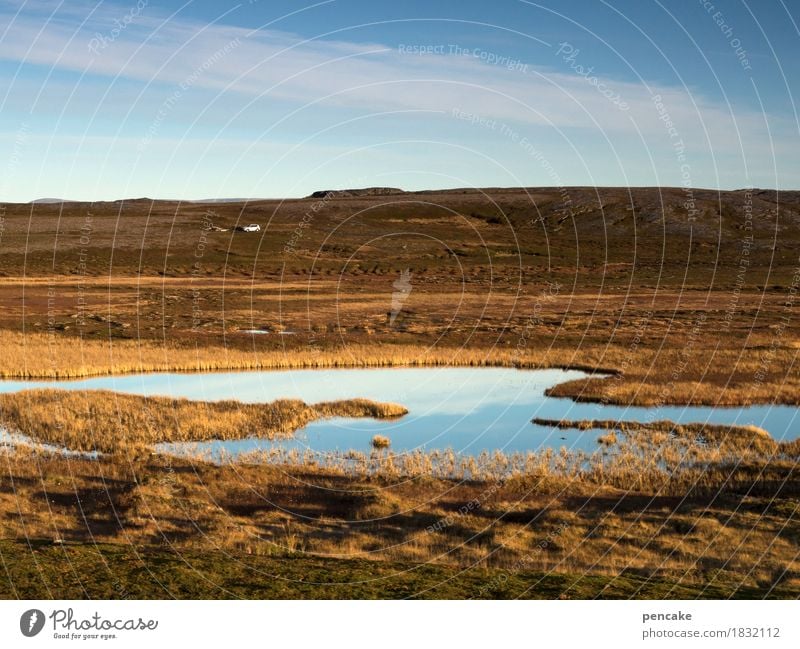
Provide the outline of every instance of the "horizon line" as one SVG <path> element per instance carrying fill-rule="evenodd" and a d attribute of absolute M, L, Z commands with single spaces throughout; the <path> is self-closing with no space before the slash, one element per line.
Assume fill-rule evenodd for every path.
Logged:
<path fill-rule="evenodd" d="M 271 201 L 322 200 L 323 196 L 314 196 L 318 194 L 348 192 L 367 192 L 371 190 L 384 190 L 383 194 L 366 194 L 359 196 L 335 196 L 331 198 L 358 198 L 412 194 L 424 194 L 468 192 L 478 193 L 501 192 L 511 192 L 528 193 L 532 191 L 560 191 L 568 189 L 581 190 L 637 190 L 648 189 L 661 191 L 666 190 L 676 190 L 686 192 L 698 191 L 724 193 L 748 191 L 763 191 L 779 193 L 800 191 L 800 189 L 781 189 L 770 187 L 743 186 L 729 189 L 706 187 L 663 185 L 570 185 L 556 186 L 501 186 L 438 188 L 411 190 L 406 190 L 399 188 L 375 186 L 362 187 L 330 188 L 322 190 L 316 190 L 310 194 L 302 196 L 233 197 L 179 198 L 156 198 L 145 196 L 110 199 L 79 199 L 42 197 L 26 201 L 0 201 L 4 205 L 52 205 L 68 203 L 116 203 L 141 201 L 181 203 L 213 203 L 217 202 L 236 203 Z"/>

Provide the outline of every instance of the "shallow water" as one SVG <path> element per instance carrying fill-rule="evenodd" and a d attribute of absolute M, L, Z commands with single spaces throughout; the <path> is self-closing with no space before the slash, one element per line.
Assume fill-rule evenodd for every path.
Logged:
<path fill-rule="evenodd" d="M 309 403 L 359 397 L 404 404 L 410 413 L 397 420 L 335 419 L 313 422 L 289 440 L 272 441 L 257 439 L 191 444 L 192 452 L 207 452 L 213 457 L 223 449 L 229 456 L 259 449 L 284 448 L 325 452 L 354 450 L 369 451 L 371 438 L 377 434 L 390 437 L 393 452 L 452 448 L 457 454 L 472 455 L 499 450 L 506 453 L 565 447 L 572 450 L 597 451 L 598 431 L 559 430 L 530 423 L 533 417 L 556 419 L 615 419 L 647 422 L 666 419 L 681 423 L 702 422 L 732 425 L 754 424 L 768 430 L 776 439 L 787 440 L 798 438 L 797 406 L 760 406 L 737 408 L 684 407 L 674 406 L 657 408 L 605 406 L 543 396 L 545 389 L 558 383 L 586 376 L 584 372 L 555 370 L 518 370 L 511 368 L 400 368 L 392 369 L 339 369 L 181 374 L 159 373 L 65 381 L 0 381 L 0 393 L 38 387 L 57 387 L 63 389 L 104 389 L 140 395 L 164 395 L 201 400 L 233 399 L 252 403 L 272 401 L 281 398 L 299 398 Z M 160 445 L 162 451 L 181 452 L 181 445 Z"/>

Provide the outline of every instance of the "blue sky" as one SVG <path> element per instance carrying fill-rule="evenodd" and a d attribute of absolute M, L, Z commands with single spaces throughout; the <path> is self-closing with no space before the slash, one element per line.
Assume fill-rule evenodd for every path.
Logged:
<path fill-rule="evenodd" d="M 474 186 L 657 185 L 733 188 L 746 186 L 800 188 L 800 128 L 794 94 L 800 80 L 800 7 L 789 0 L 734 0 L 521 2 L 419 1 L 393 3 L 338 0 L 316 3 L 261 0 L 237 3 L 140 0 L 0 2 L 0 200 L 25 201 L 42 197 L 105 200 L 127 197 L 185 198 L 302 196 L 321 188 L 384 185 L 413 189 Z"/>

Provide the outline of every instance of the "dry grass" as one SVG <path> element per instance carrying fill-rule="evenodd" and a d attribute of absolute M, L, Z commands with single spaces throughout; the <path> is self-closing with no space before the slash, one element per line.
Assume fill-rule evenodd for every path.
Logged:
<path fill-rule="evenodd" d="M 763 456 L 748 452 L 741 461 L 699 469 L 690 460 L 692 444 L 669 436 L 658 444 L 678 444 L 669 452 L 661 450 L 652 459 L 642 454 L 657 448 L 652 440 L 623 441 L 633 453 L 581 462 L 551 451 L 528 461 L 527 471 L 495 480 L 444 479 L 421 467 L 419 476 L 400 471 L 400 465 L 374 459 L 372 472 L 346 471 L 304 464 L 257 464 L 215 465 L 167 457 L 133 458 L 123 463 L 109 456 L 95 461 L 66 459 L 20 449 L 6 452 L 0 481 L 0 537 L 7 538 L 61 539 L 67 542 L 124 542 L 139 547 L 167 544 L 177 549 L 226 549 L 261 555 L 307 554 L 389 561 L 432 562 L 465 567 L 474 565 L 502 568 L 512 574 L 521 569 L 577 574 L 664 576 L 677 584 L 741 584 L 761 587 L 800 588 L 796 541 L 799 530 L 796 514 L 800 496 L 795 461 L 765 465 Z M 509 458 L 484 458 L 497 471 L 507 471 Z M 711 450 L 697 449 L 703 461 L 713 457 Z M 491 596 L 493 585 L 486 583 L 487 592 L 475 596 Z"/>
<path fill-rule="evenodd" d="M 388 437 L 380 435 L 376 435 L 372 438 L 371 443 L 372 447 L 376 449 L 383 449 L 391 447 L 391 441 Z"/>
<path fill-rule="evenodd" d="M 763 403 L 800 404 L 800 372 L 795 361 L 797 349 L 779 349 L 772 351 L 768 366 L 764 365 L 763 350 L 716 349 L 710 354 L 698 348 L 681 375 L 687 380 L 675 381 L 670 378 L 674 368 L 683 358 L 681 349 L 637 350 L 633 355 L 628 347 L 586 346 L 567 350 L 554 346 L 496 347 L 486 348 L 359 343 L 325 349 L 305 345 L 286 350 L 209 346 L 198 347 L 175 344 L 161 344 L 148 340 L 74 340 L 61 335 L 28 334 L 0 331 L 0 349 L 4 350 L 0 363 L 0 378 L 75 378 L 98 375 L 167 371 L 203 371 L 308 368 L 453 366 L 478 367 L 500 366 L 533 369 L 549 368 L 572 369 L 609 374 L 608 378 L 588 378 L 565 382 L 548 389 L 547 395 L 612 404 L 655 406 L 673 404 L 730 406 Z M 731 368 L 726 374 L 708 374 L 711 365 Z M 626 367 L 625 373 L 618 373 L 615 367 Z"/>
<path fill-rule="evenodd" d="M 604 446 L 612 446 L 616 444 L 618 440 L 615 432 L 612 430 L 598 437 L 597 442 Z"/>
<path fill-rule="evenodd" d="M 616 368 L 614 379 L 581 381 L 554 387 L 553 395 L 623 404 L 704 404 L 799 403 L 800 322 L 791 312 L 797 285 L 797 243 L 800 239 L 800 194 L 754 191 L 747 271 L 742 273 L 744 193 L 697 190 L 698 227 L 687 228 L 683 193 L 677 189 L 569 188 L 572 212 L 554 188 L 403 194 L 391 197 L 339 197 L 320 205 L 308 200 L 208 205 L 129 200 L 122 204 L 7 205 L 4 214 L 4 254 L 0 260 L 0 377 L 69 377 L 146 371 L 422 365 L 427 364 Z M 414 287 L 394 321 L 390 313 L 395 281 L 408 268 Z M 305 231 L 294 255 L 284 252 L 301 219 L 314 206 L 314 227 Z M 263 236 L 242 236 L 231 229 L 242 222 L 270 223 Z M 92 230 L 88 264 L 81 235 L 90 214 Z M 251 328 L 296 332 L 290 336 L 242 334 Z M 229 232 L 208 232 L 209 208 L 214 222 Z M 403 223 L 403 245 L 392 235 Z M 780 229 L 782 246 L 774 247 L 774 233 Z"/>
<path fill-rule="evenodd" d="M 227 440 L 257 437 L 270 439 L 289 436 L 296 430 L 317 419 L 336 416 L 385 418 L 402 416 L 408 411 L 400 405 L 377 403 L 362 398 L 309 405 L 299 400 L 280 400 L 266 404 L 246 404 L 235 401 L 202 402 L 161 397 L 146 397 L 99 391 L 30 390 L 0 395 L 0 421 L 7 430 L 21 433 L 38 441 L 77 451 L 97 451 L 109 453 L 132 453 L 145 451 L 154 444 L 162 442 L 185 442 L 215 439 Z"/>
<path fill-rule="evenodd" d="M 565 429 L 574 429 L 583 431 L 591 429 L 615 430 L 632 435 L 640 434 L 662 439 L 664 434 L 721 450 L 725 450 L 732 453 L 753 450 L 767 457 L 781 454 L 796 455 L 800 447 L 800 441 L 780 442 L 773 439 L 765 429 L 752 425 L 739 426 L 702 423 L 680 424 L 667 420 L 644 423 L 633 421 L 584 419 L 585 420 L 556 420 L 544 418 L 533 418 L 534 424 Z"/>
<path fill-rule="evenodd" d="M 222 460 L 224 465 L 282 466 L 305 467 L 330 471 L 343 476 L 436 479 L 484 482 L 518 480 L 535 485 L 541 491 L 551 493 L 579 484 L 642 491 L 677 497 L 689 493 L 713 493 L 727 482 L 747 491 L 761 480 L 775 484 L 798 480 L 797 460 L 800 456 L 800 444 L 780 445 L 774 453 L 764 453 L 756 446 L 748 447 L 740 443 L 714 446 L 643 430 L 627 432 L 623 438 L 612 431 L 606 445 L 613 451 L 591 453 L 547 449 L 541 452 L 513 453 L 492 452 L 474 456 L 460 456 L 451 450 L 417 451 L 406 453 L 388 453 L 332 452 L 321 458 L 316 452 L 278 449 L 260 450 Z M 189 455 L 195 462 L 211 461 L 210 455 L 202 454 Z"/>
<path fill-rule="evenodd" d="M 308 368 L 423 366 L 516 366 L 530 369 L 548 367 L 606 371 L 593 364 L 589 354 L 586 365 L 577 361 L 568 365 L 556 361 L 556 355 L 533 351 L 524 354 L 511 350 L 488 350 L 441 347 L 432 349 L 418 345 L 356 345 L 341 349 L 320 350 L 307 348 L 288 351 L 273 350 L 253 351 L 211 345 L 200 348 L 176 345 L 159 345 L 150 341 L 109 341 L 87 340 L 78 342 L 60 335 L 38 334 L 22 334 L 0 330 L 0 348 L 5 351 L 0 361 L 0 378 L 42 378 L 65 379 L 99 375 L 168 371 L 187 372 Z"/>
<path fill-rule="evenodd" d="M 702 213 L 695 228 L 687 228 L 682 190 L 569 188 L 574 214 L 569 214 L 558 191 L 425 194 L 391 201 L 336 199 L 319 210 L 293 256 L 282 252 L 311 201 L 216 206 L 215 225 L 270 220 L 269 232 L 258 238 L 202 231 L 203 205 L 139 202 L 114 205 L 34 206 L 8 206 L 0 265 L 0 377 L 63 378 L 130 372 L 432 365 L 611 368 L 615 376 L 579 380 L 552 387 L 551 395 L 600 402 L 638 405 L 800 403 L 799 322 L 787 305 L 795 291 L 800 195 L 756 192 L 748 270 L 740 283 L 742 193 L 695 192 Z M 667 576 L 673 583 L 800 587 L 798 559 L 799 443 L 779 444 L 759 431 L 609 423 L 617 443 L 592 455 L 562 451 L 462 458 L 450 452 L 343 454 L 324 461 L 301 453 L 256 453 L 235 464 L 144 455 L 141 444 L 176 439 L 239 436 L 249 429 L 267 435 L 337 408 L 299 404 L 257 406 L 246 416 L 218 405 L 129 400 L 114 394 L 92 415 L 93 401 L 28 410 L 23 396 L 9 396 L 1 406 L 5 417 L 14 398 L 22 429 L 45 424 L 41 440 L 95 449 L 101 439 L 114 454 L 91 461 L 7 448 L 0 480 L 0 537 L 238 550 L 254 554 L 316 553 L 325 555 L 586 574 Z M 413 290 L 393 324 L 390 315 L 394 283 L 405 268 L 412 270 Z M 81 230 L 88 210 L 94 214 L 90 263 L 81 275 Z M 386 235 L 388 223 L 414 227 L 403 247 Z M 240 330 L 255 327 L 298 332 L 293 336 L 245 336 Z M 206 245 L 199 276 L 193 273 L 200 236 Z"/>
<path fill-rule="evenodd" d="M 569 398 L 579 401 L 640 406 L 690 405 L 734 406 L 760 404 L 800 404 L 800 373 L 797 362 L 797 349 L 780 346 L 774 349 L 730 347 L 726 349 L 713 349 L 701 348 L 694 350 L 688 362 L 681 349 L 637 352 L 632 358 L 619 356 L 613 350 L 602 360 L 613 367 L 626 367 L 626 371 L 604 379 L 591 377 L 565 382 L 545 391 L 548 396 Z M 678 379 L 673 378 L 677 366 L 683 367 Z"/>

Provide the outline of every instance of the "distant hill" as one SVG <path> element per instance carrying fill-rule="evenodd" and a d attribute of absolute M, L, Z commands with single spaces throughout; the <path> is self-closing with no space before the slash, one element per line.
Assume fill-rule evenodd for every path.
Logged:
<path fill-rule="evenodd" d="M 314 192 L 308 197 L 318 199 L 341 197 L 354 197 L 373 196 L 388 195 L 405 194 L 404 190 L 398 188 L 384 187 L 373 187 L 369 188 L 334 190 L 322 190 Z"/>
<path fill-rule="evenodd" d="M 100 205 L 107 204 L 152 202 L 155 200 L 145 197 L 140 198 L 128 199 L 119 199 L 108 201 L 93 201 L 57 198 L 45 198 L 35 199 L 29 202 L 29 204 L 59 204 L 63 203 L 68 204 L 96 204 Z"/>
<path fill-rule="evenodd" d="M 139 198 L 118 199 L 107 201 L 85 201 L 69 199 L 55 198 L 40 198 L 29 201 L 29 204 L 49 204 L 72 203 L 93 203 L 102 204 L 125 203 L 156 202 L 179 202 L 179 199 L 153 199 L 146 197 L 137 197 Z M 180 202 L 191 203 L 204 203 L 208 204 L 217 203 L 242 203 L 267 200 L 262 198 L 205 198 L 203 199 L 186 199 L 180 200 Z"/>
<path fill-rule="evenodd" d="M 210 198 L 206 199 L 202 199 L 186 200 L 182 202 L 197 203 L 243 203 L 248 202 L 268 200 L 263 198 Z"/>

